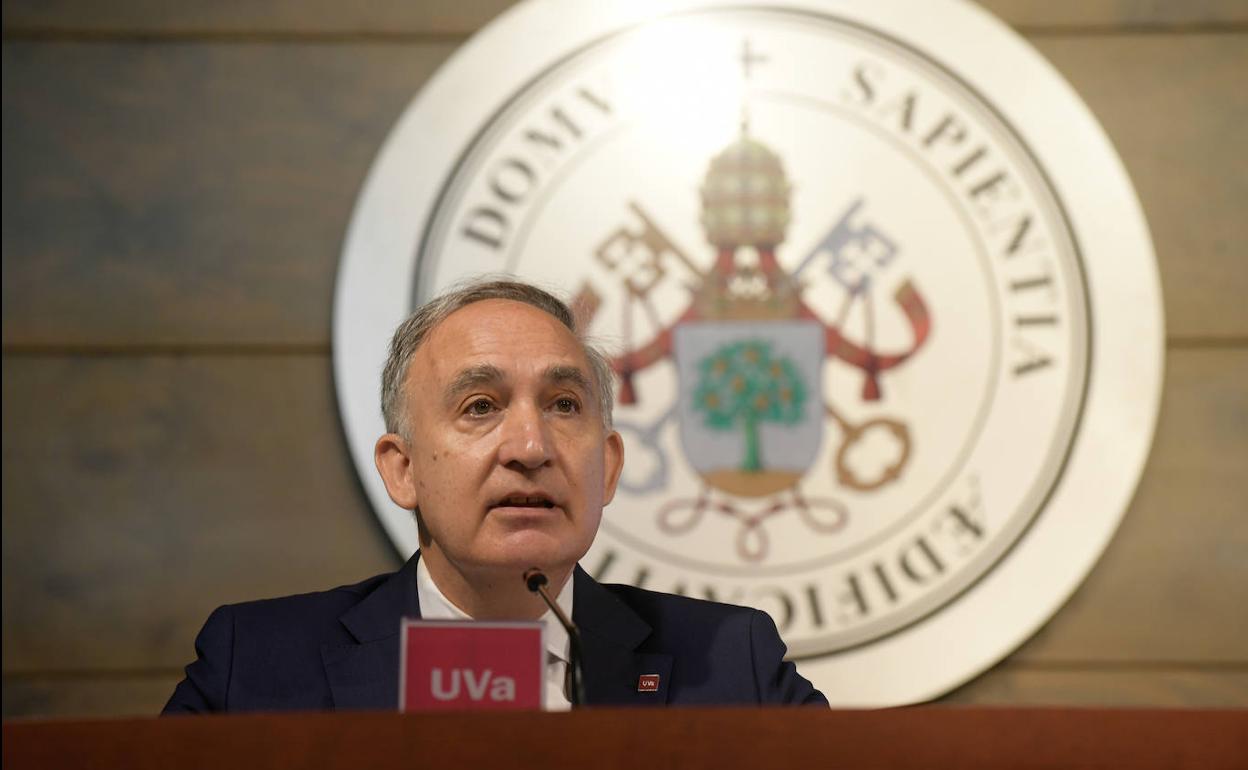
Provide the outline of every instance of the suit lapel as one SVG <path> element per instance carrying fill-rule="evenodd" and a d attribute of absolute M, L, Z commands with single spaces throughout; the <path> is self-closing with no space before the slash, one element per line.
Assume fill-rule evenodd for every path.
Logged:
<path fill-rule="evenodd" d="M 626 604 L 594 580 L 578 566 L 575 571 L 573 619 L 581 632 L 586 696 L 589 705 L 662 705 L 667 703 L 672 669 L 672 655 L 641 652 L 637 649 L 652 633 L 651 627 Z M 647 675 L 658 676 L 656 689 L 643 688 L 641 678 Z"/>
<path fill-rule="evenodd" d="M 399 624 L 402 617 L 420 617 L 420 611 L 415 574 L 418 552 L 398 571 L 384 581 L 362 601 L 340 616 L 339 620 L 358 643 L 341 645 L 323 645 L 322 659 L 336 709 L 395 709 L 398 704 L 399 649 Z"/>

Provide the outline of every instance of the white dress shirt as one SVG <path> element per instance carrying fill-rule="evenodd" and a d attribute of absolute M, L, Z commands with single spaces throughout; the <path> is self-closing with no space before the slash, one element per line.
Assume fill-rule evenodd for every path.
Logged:
<path fill-rule="evenodd" d="M 543 639 L 546 652 L 544 710 L 549 711 L 565 711 L 570 709 L 570 702 L 564 687 L 570 655 L 568 633 L 549 609 L 538 619 L 543 625 Z M 420 559 L 417 564 L 417 587 L 422 619 L 434 620 L 473 620 L 470 616 L 446 598 L 434 582 L 424 560 Z M 573 580 L 570 576 L 556 600 L 558 604 L 567 616 L 571 617 L 573 605 Z"/>

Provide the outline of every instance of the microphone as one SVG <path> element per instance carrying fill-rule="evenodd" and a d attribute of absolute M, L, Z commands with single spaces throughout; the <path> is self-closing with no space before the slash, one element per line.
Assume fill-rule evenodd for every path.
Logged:
<path fill-rule="evenodd" d="M 558 604 L 551 598 L 546 589 L 548 578 L 539 568 L 534 567 L 524 571 L 523 578 L 527 589 L 540 596 L 567 632 L 569 639 L 569 700 L 573 708 L 585 705 L 581 647 L 579 630 Z"/>

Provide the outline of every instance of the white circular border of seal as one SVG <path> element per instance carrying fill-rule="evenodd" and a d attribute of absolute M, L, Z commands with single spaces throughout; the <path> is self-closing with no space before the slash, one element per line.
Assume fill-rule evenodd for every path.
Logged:
<path fill-rule="evenodd" d="M 966 0 L 855 2 L 851 0 L 754 0 L 730 4 L 713 0 L 622 0 L 588 3 L 581 0 L 532 0 L 508 10 L 459 49 L 413 100 L 387 138 L 362 189 L 345 241 L 334 299 L 333 362 L 340 411 L 351 454 L 369 499 L 400 553 L 411 553 L 418 544 L 411 513 L 393 505 L 373 467 L 373 442 L 385 431 L 379 410 L 379 382 L 390 331 L 408 314 L 420 237 L 455 160 L 495 109 L 563 54 L 612 32 L 672 13 L 718 7 L 799 9 L 845 18 L 902 40 L 966 81 L 1012 125 L 1049 178 L 1082 248 L 1091 312 L 1091 360 L 1083 421 L 1071 448 L 1068 464 L 1041 515 L 1001 561 L 969 589 L 924 620 L 873 642 L 801 662 L 801 670 L 838 706 L 889 706 L 930 700 L 967 681 L 1002 659 L 1040 628 L 1077 588 L 1110 540 L 1132 496 L 1148 454 L 1160 402 L 1164 347 L 1160 285 L 1147 225 L 1128 176 L 1106 135 L 1081 100 L 1054 68 L 1002 22 Z"/>

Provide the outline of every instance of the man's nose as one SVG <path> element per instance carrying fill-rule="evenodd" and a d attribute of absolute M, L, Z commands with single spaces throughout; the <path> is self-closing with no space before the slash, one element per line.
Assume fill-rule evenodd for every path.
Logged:
<path fill-rule="evenodd" d="M 542 411 L 534 405 L 514 404 L 507 410 L 502 426 L 503 432 L 500 445 L 500 462 L 505 465 L 517 464 L 525 468 L 532 469 L 540 467 L 550 460 L 550 440 Z"/>

